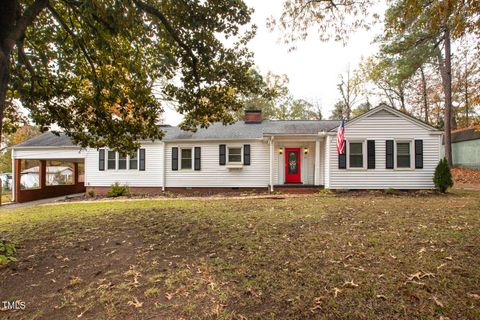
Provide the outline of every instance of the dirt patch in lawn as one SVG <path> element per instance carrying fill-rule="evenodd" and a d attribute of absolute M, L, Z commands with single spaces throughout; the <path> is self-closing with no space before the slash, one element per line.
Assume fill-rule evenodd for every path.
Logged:
<path fill-rule="evenodd" d="M 18 242 L 18 262 L 0 270 L 0 301 L 25 300 L 26 310 L 0 311 L 0 317 L 8 319 L 255 319 L 275 318 L 286 319 L 441 319 L 479 319 L 480 307 L 480 193 L 466 191 L 458 191 L 447 196 L 412 193 L 390 195 L 357 193 L 353 196 L 312 196 L 286 199 L 229 199 L 205 201 L 185 200 L 140 201 L 69 204 L 0 212 L 0 233 Z"/>

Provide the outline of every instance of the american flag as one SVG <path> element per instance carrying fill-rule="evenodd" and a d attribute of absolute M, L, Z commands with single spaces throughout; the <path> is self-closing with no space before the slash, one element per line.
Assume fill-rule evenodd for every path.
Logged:
<path fill-rule="evenodd" d="M 344 154 L 345 152 L 345 146 L 344 135 L 345 131 L 344 122 L 343 118 L 339 127 L 338 126 L 337 135 L 337 148 L 338 154 Z"/>

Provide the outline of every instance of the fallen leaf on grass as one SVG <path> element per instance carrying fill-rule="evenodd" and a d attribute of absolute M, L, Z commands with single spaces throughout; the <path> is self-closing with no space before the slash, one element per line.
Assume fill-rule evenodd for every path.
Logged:
<path fill-rule="evenodd" d="M 442 308 L 444 308 L 444 305 L 437 297 L 433 296 L 432 298 L 436 305 Z"/>
<path fill-rule="evenodd" d="M 407 283 L 411 283 L 421 286 L 425 286 L 427 285 L 423 282 L 411 280 L 407 280 L 409 281 L 405 282 L 405 284 Z"/>
<path fill-rule="evenodd" d="M 325 297 L 326 296 L 319 296 L 321 297 L 316 297 L 314 300 L 314 306 L 310 308 L 310 310 L 313 314 L 316 310 L 321 309 L 321 305 L 322 301 Z"/>
<path fill-rule="evenodd" d="M 434 277 L 436 276 L 432 273 L 428 272 L 422 273 L 424 272 L 417 272 L 417 273 L 409 275 L 408 278 L 409 281 L 411 281 L 415 279 L 419 280 L 426 277 Z"/>
<path fill-rule="evenodd" d="M 165 297 L 167 300 L 171 300 L 173 298 L 174 294 L 168 293 L 167 294 L 166 292 Z"/>
<path fill-rule="evenodd" d="M 343 291 L 340 289 L 335 287 L 333 290 L 334 292 L 334 298 L 337 298 L 339 292 L 340 293 Z"/>
<path fill-rule="evenodd" d="M 387 297 L 384 295 L 379 294 L 375 296 L 377 297 L 375 298 L 384 299 L 382 300 L 387 300 Z"/>
<path fill-rule="evenodd" d="M 343 285 L 343 287 L 354 288 L 358 287 L 359 285 L 354 283 L 353 280 L 349 281 L 348 282 L 346 281 Z"/>
<path fill-rule="evenodd" d="M 476 300 L 480 300 L 480 295 L 472 293 L 467 293 L 467 296 L 472 298 Z"/>
<path fill-rule="evenodd" d="M 442 268 L 448 264 L 445 263 L 443 263 L 437 267 L 437 271 L 438 270 Z"/>
<path fill-rule="evenodd" d="M 136 308 L 141 308 L 143 306 L 143 302 L 139 302 L 137 298 L 135 297 L 134 297 L 133 301 L 128 301 L 127 305 L 134 306 Z"/>
<path fill-rule="evenodd" d="M 408 279 L 411 281 L 414 279 L 416 279 L 420 280 L 421 272 L 417 272 L 417 273 L 409 275 Z"/>

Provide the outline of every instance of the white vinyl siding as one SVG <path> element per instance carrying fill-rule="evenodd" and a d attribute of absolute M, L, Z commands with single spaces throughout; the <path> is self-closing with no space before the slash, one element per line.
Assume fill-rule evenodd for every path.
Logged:
<path fill-rule="evenodd" d="M 440 140 L 438 132 L 429 130 L 404 118 L 384 110 L 380 111 L 346 126 L 345 135 L 347 140 L 357 140 L 370 139 L 375 140 L 375 154 L 376 168 L 369 170 L 352 170 L 338 169 L 338 156 L 336 148 L 336 136 L 329 136 L 329 144 L 327 153 L 330 170 L 330 175 L 325 186 L 334 189 L 385 189 L 389 188 L 402 189 L 425 189 L 434 188 L 432 179 L 435 168 L 439 160 Z M 386 140 L 405 141 L 413 141 L 417 139 L 423 140 L 423 151 L 424 169 L 401 170 L 386 169 Z M 395 151 L 395 161 L 397 156 Z"/>
<path fill-rule="evenodd" d="M 183 143 L 179 142 L 167 142 L 166 153 L 166 187 L 234 187 L 259 187 L 266 188 L 269 183 L 269 146 L 267 142 L 261 141 L 250 141 L 244 140 L 241 144 L 250 144 L 251 148 L 251 165 L 238 168 L 228 168 L 228 165 L 219 165 L 219 145 L 224 144 L 228 147 L 238 145 L 241 143 L 226 141 L 204 142 L 195 141 L 195 147 L 201 147 L 201 170 L 184 170 L 172 171 L 172 147 L 179 147 L 179 154 L 182 147 L 191 147 L 192 145 L 187 142 Z"/>
<path fill-rule="evenodd" d="M 164 163 L 163 150 L 163 143 L 158 141 L 153 143 L 149 142 L 144 144 L 139 148 L 145 148 L 146 160 L 146 168 L 144 172 L 137 169 L 127 170 L 111 170 L 99 171 L 99 153 L 97 149 L 87 149 L 85 163 L 86 178 L 85 183 L 86 186 L 110 186 L 114 183 L 126 184 L 132 187 L 162 187 L 163 182 L 162 171 L 162 167 Z M 138 168 L 138 160 L 131 160 L 129 165 L 132 166 L 132 162 L 136 163 Z"/>
<path fill-rule="evenodd" d="M 70 148 L 48 147 L 50 148 L 14 148 L 13 159 L 36 159 L 38 160 L 43 159 L 78 159 L 85 158 L 87 151 L 78 147 Z"/>

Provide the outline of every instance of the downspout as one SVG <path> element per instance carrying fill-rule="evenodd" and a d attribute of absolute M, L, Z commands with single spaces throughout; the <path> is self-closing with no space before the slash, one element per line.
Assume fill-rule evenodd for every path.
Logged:
<path fill-rule="evenodd" d="M 162 146 L 163 144 L 162 151 L 163 157 L 162 174 L 162 192 L 164 192 L 166 187 L 165 185 L 166 183 L 166 149 L 166 145 L 164 141 L 162 141 Z"/>
<path fill-rule="evenodd" d="M 272 135 L 269 140 L 270 150 L 270 171 L 269 180 L 270 188 L 270 192 L 272 192 L 274 191 L 273 182 L 273 169 L 274 159 L 273 161 L 274 153 L 274 138 Z"/>
<path fill-rule="evenodd" d="M 11 186 L 12 198 L 12 202 L 16 202 L 15 193 L 15 174 L 16 176 L 15 167 L 14 153 L 14 149 L 12 146 L 11 152 L 12 170 L 12 181 Z"/>

